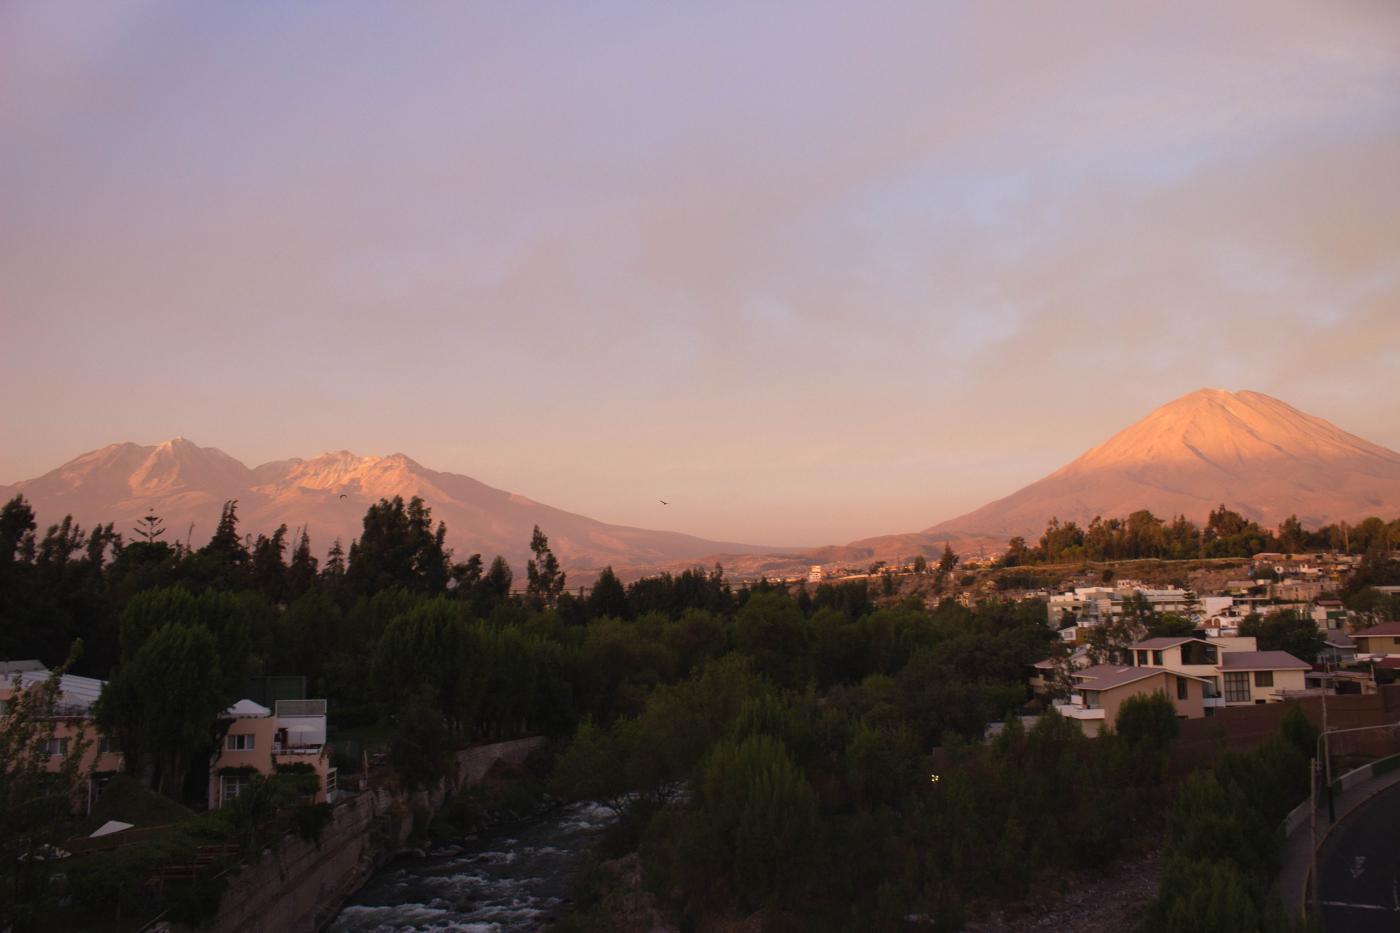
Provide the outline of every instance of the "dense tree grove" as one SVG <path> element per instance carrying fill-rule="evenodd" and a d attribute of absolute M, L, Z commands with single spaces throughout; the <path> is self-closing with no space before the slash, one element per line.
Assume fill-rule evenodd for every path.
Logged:
<path fill-rule="evenodd" d="M 1282 838 L 1277 828 L 1288 812 L 1309 795 L 1309 759 L 1315 752 L 1317 733 L 1296 706 L 1285 718 L 1280 734 L 1252 751 L 1226 753 L 1213 769 L 1188 776 L 1168 815 L 1161 888 L 1143 926 L 1145 933 L 1275 933 L 1307 927 L 1289 915 L 1272 890 L 1279 868 Z"/>
<path fill-rule="evenodd" d="M 1006 566 L 1053 562 L 1244 557 L 1275 551 L 1290 553 L 1326 550 L 1356 554 L 1383 553 L 1400 546 L 1400 518 L 1388 523 L 1374 516 L 1356 525 L 1331 524 L 1312 531 L 1304 528 L 1295 515 L 1287 518 L 1272 532 L 1223 505 L 1210 512 L 1204 529 L 1180 514 L 1168 522 L 1143 509 L 1123 518 L 1094 518 L 1087 527 L 1053 518 L 1035 546 L 1020 537 L 1011 539 L 1001 561 Z"/>

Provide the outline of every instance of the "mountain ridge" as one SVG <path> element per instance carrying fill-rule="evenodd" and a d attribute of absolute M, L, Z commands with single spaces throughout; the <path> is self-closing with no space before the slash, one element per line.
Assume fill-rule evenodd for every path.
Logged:
<path fill-rule="evenodd" d="M 70 514 L 84 524 L 132 521 L 154 509 L 178 535 L 189 535 L 188 525 L 212 532 L 222 502 L 238 498 L 243 529 L 267 534 L 281 524 L 310 527 L 315 547 L 323 552 L 336 537 L 346 545 L 358 534 L 365 509 L 380 498 L 421 496 L 449 529 L 449 544 L 460 554 L 503 555 L 519 568 L 528 556 L 527 543 L 534 524 L 544 529 L 563 565 L 572 570 L 598 569 L 607 564 L 637 573 L 718 560 L 742 573 L 813 563 L 855 563 L 937 554 L 946 542 L 995 549 L 1015 535 L 1036 540 L 1051 518 L 1087 524 L 1094 516 L 1121 517 L 1144 508 L 1165 519 L 1181 514 L 1199 523 L 1221 503 L 1270 528 L 1293 514 L 1310 527 L 1374 515 L 1400 515 L 1400 455 L 1260 392 L 1201 389 L 1168 402 L 1042 478 L 972 511 L 914 532 L 874 536 L 837 546 L 782 548 L 712 541 L 685 534 L 609 524 L 488 486 L 466 475 L 434 471 L 402 453 L 368 457 L 344 450 L 247 466 L 217 448 L 203 448 L 181 437 L 146 447 L 125 441 L 90 451 L 35 479 L 0 487 L 0 498 L 24 492 L 44 522 Z"/>
<path fill-rule="evenodd" d="M 611 524 L 547 505 L 519 494 L 496 489 L 468 476 L 431 470 L 405 454 L 359 455 L 347 450 L 330 451 L 314 457 L 270 461 L 251 468 L 216 447 L 201 447 L 184 438 L 175 438 L 153 445 L 119 442 L 89 451 L 36 478 L 0 487 L 0 499 L 24 493 L 43 524 L 70 514 L 85 526 L 108 521 L 127 526 L 151 511 L 161 516 L 177 538 L 205 538 L 212 532 L 224 501 L 237 499 L 241 530 L 267 534 L 283 523 L 293 530 L 308 526 L 315 548 L 323 554 L 336 539 L 346 546 L 359 535 L 365 509 L 380 498 L 420 496 L 448 528 L 448 542 L 460 558 L 477 551 L 488 558 L 499 553 L 519 569 L 530 555 L 527 546 L 536 523 L 549 535 L 552 548 L 565 568 L 586 571 L 614 565 L 650 564 L 698 558 L 717 552 L 765 553 L 781 549 L 705 539 L 683 533 Z"/>

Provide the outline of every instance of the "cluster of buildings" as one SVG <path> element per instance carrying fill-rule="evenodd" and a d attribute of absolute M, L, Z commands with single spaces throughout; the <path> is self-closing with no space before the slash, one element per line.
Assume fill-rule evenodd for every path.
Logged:
<path fill-rule="evenodd" d="M 317 788 L 307 802 L 332 802 L 338 793 L 336 769 L 332 765 L 326 731 L 326 701 L 322 699 L 276 699 L 271 707 L 243 698 L 224 711 L 210 729 L 221 737 L 209 760 L 208 808 L 216 809 L 235 799 L 256 775 L 270 776 L 286 770 L 317 775 Z M 51 735 L 43 749 L 47 771 L 61 772 L 75 754 L 80 757 L 77 770 L 84 778 L 84 808 L 90 810 L 107 780 L 127 767 L 123 751 L 97 728 L 93 711 L 105 682 L 65 673 L 59 677 L 56 703 L 46 717 L 51 720 Z M 32 690 L 48 681 L 52 673 L 36 660 L 0 662 L 0 709 L 20 691 Z"/>
<path fill-rule="evenodd" d="M 1208 596 L 1177 587 L 1149 587 L 1133 581 L 1079 587 L 1059 594 L 1045 594 L 1048 620 L 1070 649 L 1066 657 L 1036 663 L 1030 685 L 1061 714 L 1079 723 L 1089 736 L 1114 725 L 1119 708 L 1129 697 L 1156 692 L 1169 697 L 1181 718 L 1208 718 L 1224 707 L 1271 703 L 1322 693 L 1374 693 L 1377 669 L 1400 669 L 1400 621 L 1373 625 L 1347 611 L 1340 600 L 1326 595 L 1340 588 L 1356 559 L 1342 556 L 1260 554 L 1255 558 L 1252 578 L 1228 581 Z M 1282 651 L 1259 651 L 1256 638 L 1239 635 L 1241 621 L 1251 615 L 1263 617 L 1288 610 L 1315 624 L 1325 643 L 1316 665 Z M 1130 612 L 1140 618 L 1171 613 L 1190 621 L 1193 631 L 1189 636 L 1146 638 L 1120 649 L 1109 663 L 1092 663 L 1091 636 L 1095 628 L 1123 620 Z M 1400 594 L 1400 587 L 1380 587 L 1383 592 Z"/>

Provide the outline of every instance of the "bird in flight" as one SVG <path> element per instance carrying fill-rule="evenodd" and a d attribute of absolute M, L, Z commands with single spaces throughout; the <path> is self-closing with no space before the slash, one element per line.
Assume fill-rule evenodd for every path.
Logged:
<path fill-rule="evenodd" d="M 665 500 L 658 499 L 662 505 L 669 505 L 669 503 Z"/>
<path fill-rule="evenodd" d="M 339 498 L 341 499 L 345 499 L 347 498 L 347 494 L 340 494 Z"/>

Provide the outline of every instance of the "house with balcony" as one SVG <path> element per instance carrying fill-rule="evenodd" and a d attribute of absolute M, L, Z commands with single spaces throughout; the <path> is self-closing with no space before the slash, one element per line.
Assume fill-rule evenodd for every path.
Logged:
<path fill-rule="evenodd" d="M 1131 645 L 1132 660 L 1135 666 L 1163 668 L 1198 677 L 1210 684 L 1205 704 L 1206 716 L 1222 706 L 1277 702 L 1289 695 L 1301 695 L 1307 686 L 1305 676 L 1311 665 L 1283 651 L 1258 651 L 1255 638 L 1235 636 L 1222 638 L 1153 638 Z"/>
<path fill-rule="evenodd" d="M 106 682 L 97 679 L 66 674 L 59 678 L 58 693 L 49 717 L 52 732 L 44 747 L 46 771 L 60 772 L 73 755 L 81 755 L 77 769 L 85 778 L 85 799 L 81 804 L 89 811 L 107 778 L 123 769 L 124 759 L 120 750 L 97 729 L 93 713 L 93 708 Z M 36 688 L 49 680 L 51 672 L 37 661 L 6 662 L 6 672 L 0 676 L 0 719 L 8 702 L 20 692 Z"/>
<path fill-rule="evenodd" d="M 1199 677 L 1163 668 L 1100 664 L 1070 674 L 1075 683 L 1074 691 L 1068 700 L 1056 700 L 1052 706 L 1056 712 L 1078 724 L 1087 736 L 1095 737 L 1105 729 L 1114 729 L 1121 705 L 1131 697 L 1148 695 L 1156 691 L 1164 695 L 1174 704 L 1179 718 L 1203 718 L 1208 682 Z"/>
<path fill-rule="evenodd" d="M 255 775 L 271 776 L 281 771 L 302 771 L 316 774 L 319 786 L 309 803 L 333 801 L 336 794 L 336 770 L 330 766 L 329 747 L 326 742 L 326 701 L 322 699 L 298 700 L 277 700 L 273 709 L 243 698 L 228 708 L 219 719 L 226 725 L 218 750 L 210 759 L 209 808 L 216 809 L 236 798 Z"/>

